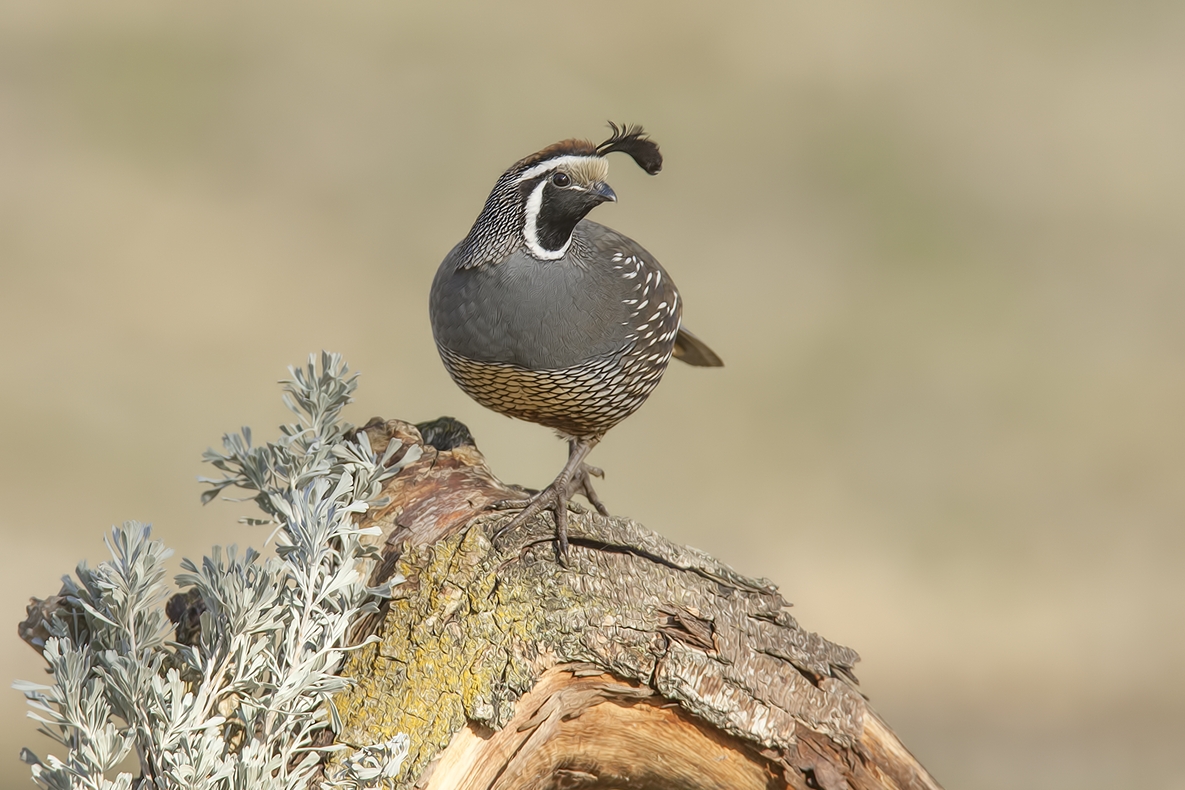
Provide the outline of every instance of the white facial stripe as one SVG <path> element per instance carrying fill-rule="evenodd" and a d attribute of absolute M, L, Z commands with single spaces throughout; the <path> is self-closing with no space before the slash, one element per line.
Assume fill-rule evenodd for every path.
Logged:
<path fill-rule="evenodd" d="M 543 173 L 548 172 L 562 166 L 593 161 L 600 162 L 604 161 L 599 157 L 591 156 L 567 155 L 547 160 L 530 168 L 518 177 L 514 183 L 518 184 L 530 180 Z"/>
<path fill-rule="evenodd" d="M 542 181 L 537 185 L 528 198 L 525 209 L 525 220 L 523 230 L 524 240 L 529 250 L 534 257 L 545 260 L 555 260 L 561 258 L 566 252 L 571 242 L 570 237 L 560 249 L 553 251 L 546 250 L 539 244 L 537 227 L 538 217 L 542 203 L 543 190 L 547 185 L 547 181 Z"/>

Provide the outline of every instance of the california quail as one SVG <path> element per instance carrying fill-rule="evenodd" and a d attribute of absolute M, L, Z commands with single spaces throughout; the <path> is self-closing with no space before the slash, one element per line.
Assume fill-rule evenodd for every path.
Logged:
<path fill-rule="evenodd" d="M 515 163 L 499 178 L 468 235 L 442 260 L 430 293 L 430 314 L 436 344 L 447 371 L 460 388 L 482 405 L 509 416 L 551 427 L 569 440 L 569 460 L 553 483 L 526 503 L 525 509 L 499 532 L 518 526 L 545 509 L 553 510 L 561 558 L 567 553 L 566 511 L 569 498 L 579 491 L 604 515 L 609 515 L 590 484 L 589 476 L 601 472 L 584 464 L 584 458 L 608 430 L 638 409 L 658 383 L 672 355 L 692 365 L 714 367 L 724 364 L 714 352 L 681 326 L 681 301 L 674 283 L 657 261 L 632 239 L 584 218 L 597 205 L 617 198 L 606 182 L 609 152 L 624 152 L 651 176 L 662 168 L 662 154 L 640 127 L 610 125 L 613 136 L 599 145 L 576 139 L 561 141 Z"/>

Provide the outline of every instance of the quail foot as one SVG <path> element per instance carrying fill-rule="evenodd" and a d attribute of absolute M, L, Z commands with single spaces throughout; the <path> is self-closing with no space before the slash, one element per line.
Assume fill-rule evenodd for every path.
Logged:
<path fill-rule="evenodd" d="M 438 269 L 430 294 L 430 315 L 436 345 L 449 375 L 468 396 L 494 411 L 554 429 L 569 442 L 569 459 L 553 483 L 530 499 L 513 502 L 525 509 L 498 531 L 513 529 L 545 510 L 553 511 L 560 560 L 568 554 L 567 505 L 573 494 L 582 493 L 601 514 L 608 515 L 589 479 L 601 473 L 583 461 L 608 430 L 639 409 L 659 382 L 672 356 L 694 366 L 722 367 L 720 357 L 681 325 L 682 301 L 672 279 L 651 254 L 627 236 L 584 218 L 597 205 L 617 200 L 608 182 L 608 153 L 624 152 L 651 176 L 663 167 L 659 147 L 639 128 L 610 124 L 613 136 L 598 145 L 584 140 L 563 140 L 519 161 L 499 177 L 468 235 L 449 252 Z"/>

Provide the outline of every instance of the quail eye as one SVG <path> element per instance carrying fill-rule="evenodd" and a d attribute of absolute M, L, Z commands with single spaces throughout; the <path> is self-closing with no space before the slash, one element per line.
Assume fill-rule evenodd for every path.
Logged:
<path fill-rule="evenodd" d="M 559 187 L 566 187 L 571 184 L 571 179 L 569 175 L 563 172 L 555 172 L 552 177 L 552 183 Z"/>

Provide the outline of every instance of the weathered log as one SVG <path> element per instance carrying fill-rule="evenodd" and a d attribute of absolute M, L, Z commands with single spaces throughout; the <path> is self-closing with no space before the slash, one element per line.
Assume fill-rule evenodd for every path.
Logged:
<path fill-rule="evenodd" d="M 744 577 L 700 551 L 673 544 L 630 520 L 576 510 L 569 520 L 571 546 L 567 567 L 557 564 L 550 513 L 492 543 L 489 534 L 512 514 L 489 511 L 495 501 L 525 496 L 524 490 L 503 484 L 492 474 L 462 425 L 432 425 L 421 458 L 388 482 L 389 504 L 368 515 L 384 531 L 383 559 L 373 581 L 403 576 L 384 612 L 363 625 L 381 641 L 356 652 L 344 671 L 359 682 L 336 701 L 344 726 L 338 740 L 357 747 L 383 742 L 401 731 L 410 735 L 411 751 L 399 777 L 399 787 L 487 789 L 536 788 L 939 788 L 936 782 L 903 746 L 855 688 L 855 652 L 800 628 L 771 582 Z M 424 441 L 415 425 L 374 419 L 364 430 L 379 453 L 393 436 L 417 445 Z"/>

